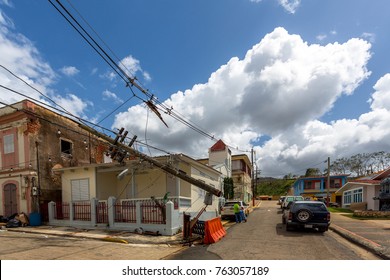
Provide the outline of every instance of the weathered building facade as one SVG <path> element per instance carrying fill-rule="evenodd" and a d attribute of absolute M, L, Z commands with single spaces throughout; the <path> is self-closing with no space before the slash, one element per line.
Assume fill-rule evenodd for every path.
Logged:
<path fill-rule="evenodd" d="M 62 201 L 61 179 L 59 175 L 53 172 L 53 167 L 70 167 L 93 163 L 100 163 L 104 161 L 104 154 L 107 149 L 108 144 L 79 127 L 79 123 L 54 111 L 30 101 L 25 100 L 20 102 L 0 108 L 0 198 L 1 204 L 0 215 L 7 216 L 21 212 L 29 213 L 39 211 L 46 212 L 42 209 L 49 201 Z"/>
<path fill-rule="evenodd" d="M 230 200 L 231 199 L 237 199 L 241 200 L 245 202 L 249 202 L 253 199 L 252 180 L 252 164 L 248 156 L 245 154 L 232 155 L 231 151 L 227 145 L 221 140 L 218 140 L 209 150 L 209 158 L 197 160 L 202 163 L 210 166 L 218 170 L 222 173 L 224 177 L 232 178 L 233 181 L 234 193 L 233 197 L 229 197 L 229 196 L 225 194 L 225 197 Z"/>
<path fill-rule="evenodd" d="M 232 175 L 234 186 L 234 190 L 235 198 L 241 199 L 247 203 L 251 201 L 253 197 L 252 178 L 252 164 L 249 158 L 246 154 L 241 154 L 237 155 L 232 155 Z"/>

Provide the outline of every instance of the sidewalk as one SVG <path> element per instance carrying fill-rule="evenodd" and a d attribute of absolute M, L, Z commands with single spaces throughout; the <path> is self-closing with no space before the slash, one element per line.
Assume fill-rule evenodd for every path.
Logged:
<path fill-rule="evenodd" d="M 331 222 L 330 229 L 347 239 L 363 247 L 384 259 L 390 259 L 390 220 L 360 220 L 347 217 L 340 213 L 331 213 Z"/>

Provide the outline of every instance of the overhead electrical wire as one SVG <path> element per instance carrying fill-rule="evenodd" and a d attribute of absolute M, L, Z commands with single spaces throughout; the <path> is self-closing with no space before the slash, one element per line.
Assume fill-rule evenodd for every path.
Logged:
<path fill-rule="evenodd" d="M 16 90 L 0 84 L 0 88 L 2 88 L 6 90 L 16 94 L 33 101 L 36 103 L 49 108 L 59 113 L 65 114 L 82 123 L 87 123 L 92 126 L 96 126 L 103 130 L 111 133 L 116 134 L 116 132 L 112 130 L 99 125 L 89 121 L 76 116 L 72 114 L 67 111 L 64 111 L 50 105 L 39 100 L 35 99 L 28 95 Z M 7 106 L 16 110 L 25 112 L 33 115 L 38 118 L 51 123 L 60 127 L 64 127 L 61 124 L 55 123 L 51 120 L 47 120 L 47 119 L 32 112 L 24 109 L 19 109 L 15 107 L 11 104 L 7 104 L 1 101 L 0 104 Z M 169 155 L 173 153 L 140 141 L 136 139 L 136 142 L 138 145 L 153 149 Z M 81 134 L 81 135 L 88 138 L 88 135 Z M 80 133 L 77 131 L 72 130 L 73 132 Z M 57 105 L 59 104 L 54 103 Z M 65 128 L 68 129 L 70 128 Z"/>
<path fill-rule="evenodd" d="M 123 68 L 127 68 L 120 62 L 121 66 L 116 62 L 115 62 L 109 54 L 103 48 L 88 32 L 79 22 L 59 0 L 55 0 L 56 4 L 52 0 L 48 0 L 55 8 L 66 20 L 82 37 L 114 71 L 122 79 L 123 79 L 127 87 L 131 88 L 133 86 L 142 92 L 148 99 L 146 100 L 138 96 L 132 91 L 133 94 L 144 102 L 160 119 L 165 125 L 167 125 L 160 114 L 156 111 L 158 110 L 162 112 L 191 129 L 203 136 L 208 138 L 211 140 L 216 140 L 215 136 L 201 128 L 200 126 L 189 120 L 172 108 L 159 101 L 156 97 L 147 90 L 143 88 L 136 77 L 130 77 Z M 76 12 L 79 16 L 88 26 L 103 43 L 106 47 L 116 58 L 119 62 L 119 59 L 92 27 L 69 1 L 67 0 L 69 4 Z M 232 149 L 239 150 L 239 149 L 231 145 L 227 145 Z M 120 106 L 108 115 L 111 115 L 122 106 Z M 247 152 L 249 151 L 240 150 L 241 152 Z M 153 107 L 150 106 L 151 103 Z M 131 72 L 127 69 L 128 72 Z"/>

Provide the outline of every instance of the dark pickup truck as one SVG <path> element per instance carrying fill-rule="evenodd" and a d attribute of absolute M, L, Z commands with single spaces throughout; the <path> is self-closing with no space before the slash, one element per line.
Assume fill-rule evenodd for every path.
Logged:
<path fill-rule="evenodd" d="M 295 201 L 290 204 L 282 216 L 282 221 L 286 226 L 287 231 L 298 228 L 311 228 L 316 229 L 320 232 L 324 232 L 328 230 L 330 223 L 330 213 L 324 203 L 319 201 Z"/>

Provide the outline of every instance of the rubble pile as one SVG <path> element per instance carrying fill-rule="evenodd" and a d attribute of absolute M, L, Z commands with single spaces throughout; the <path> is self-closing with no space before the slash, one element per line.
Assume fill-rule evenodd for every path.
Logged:
<path fill-rule="evenodd" d="M 29 219 L 27 215 L 25 213 L 21 212 L 22 213 L 16 213 L 8 217 L 0 216 L 0 226 L 3 227 L 9 228 L 20 227 L 28 226 L 29 224 Z"/>

